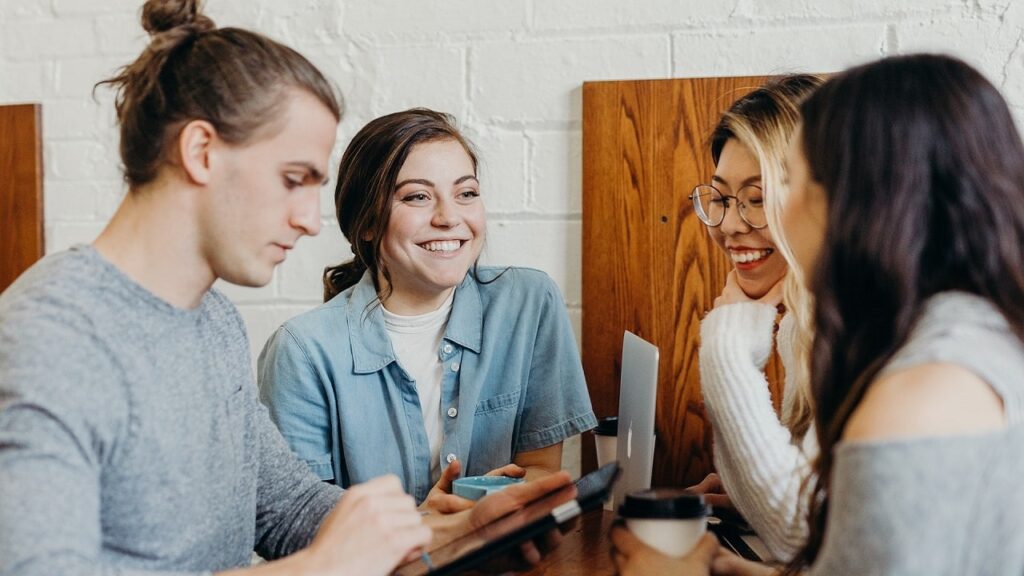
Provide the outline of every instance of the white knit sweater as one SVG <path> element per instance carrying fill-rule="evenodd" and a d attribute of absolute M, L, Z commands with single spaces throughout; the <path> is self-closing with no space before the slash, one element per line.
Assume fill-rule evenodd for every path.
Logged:
<path fill-rule="evenodd" d="M 809 461 L 818 451 L 814 429 L 810 429 L 803 439 L 794 439 L 775 413 L 763 368 L 771 354 L 774 322 L 777 313 L 775 306 L 754 302 L 726 304 L 711 311 L 701 323 L 700 371 L 704 399 L 714 432 L 714 461 L 726 491 L 734 505 L 754 529 L 777 560 L 789 560 L 806 541 L 808 531 L 806 521 L 807 504 L 800 498 L 801 483 L 810 470 Z M 796 392 L 794 351 L 795 323 L 791 315 L 786 315 L 780 325 L 777 344 L 786 374 L 783 398 L 783 419 L 791 411 Z"/>

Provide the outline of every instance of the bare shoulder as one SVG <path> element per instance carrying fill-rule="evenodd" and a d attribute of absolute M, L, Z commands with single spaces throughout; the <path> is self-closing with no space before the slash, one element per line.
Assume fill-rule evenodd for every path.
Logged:
<path fill-rule="evenodd" d="M 979 434 L 996 431 L 1007 426 L 1002 400 L 988 384 L 974 373 L 958 365 L 943 363 L 929 363 L 915 366 L 886 375 L 874 381 L 847 423 L 843 436 L 845 441 L 865 441 L 922 437 L 934 437 Z"/>

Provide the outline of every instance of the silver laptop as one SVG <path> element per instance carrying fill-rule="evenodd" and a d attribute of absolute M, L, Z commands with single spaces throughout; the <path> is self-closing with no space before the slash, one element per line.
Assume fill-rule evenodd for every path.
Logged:
<path fill-rule="evenodd" d="M 623 341 L 618 420 L 617 449 L 616 455 L 623 472 L 613 493 L 613 506 L 617 507 L 626 493 L 650 488 L 653 467 L 655 411 L 657 392 L 659 357 L 658 347 L 626 330 Z"/>

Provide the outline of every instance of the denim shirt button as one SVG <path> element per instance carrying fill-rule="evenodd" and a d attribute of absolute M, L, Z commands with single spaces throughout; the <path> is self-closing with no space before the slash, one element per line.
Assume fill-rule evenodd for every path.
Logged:
<path fill-rule="evenodd" d="M 457 372 L 459 370 L 460 366 L 461 365 L 457 362 L 453 362 L 451 365 L 451 369 L 453 372 Z"/>
<path fill-rule="evenodd" d="M 457 416 L 458 412 L 457 408 L 454 407 L 450 407 L 447 411 L 447 415 L 452 418 L 454 418 Z"/>
<path fill-rule="evenodd" d="M 443 348 L 443 352 L 446 354 L 451 353 L 453 349 L 452 345 L 448 344 L 446 344 Z"/>
<path fill-rule="evenodd" d="M 446 462 L 450 464 L 456 460 L 458 459 L 454 453 L 449 453 L 446 457 Z"/>

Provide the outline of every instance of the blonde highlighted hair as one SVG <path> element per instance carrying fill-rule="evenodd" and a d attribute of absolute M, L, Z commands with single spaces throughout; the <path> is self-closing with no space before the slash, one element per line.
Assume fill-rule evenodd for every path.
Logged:
<path fill-rule="evenodd" d="M 781 228 L 781 209 L 789 192 L 786 186 L 784 159 L 791 139 L 800 120 L 799 105 L 824 81 L 820 77 L 804 74 L 794 74 L 774 78 L 735 101 L 724 114 L 712 133 L 710 145 L 713 159 L 716 166 L 726 142 L 735 139 L 753 153 L 759 160 L 768 228 L 777 249 L 790 266 L 784 281 L 784 300 L 787 311 L 794 316 L 796 327 L 793 347 L 796 363 L 788 369 L 797 371 L 790 380 L 796 383 L 797 389 L 786 394 L 793 399 L 783 408 L 783 421 L 797 442 L 807 433 L 813 418 L 810 390 L 809 355 L 812 338 L 813 302 L 811 294 L 805 289 L 790 246 L 786 241 Z"/>

